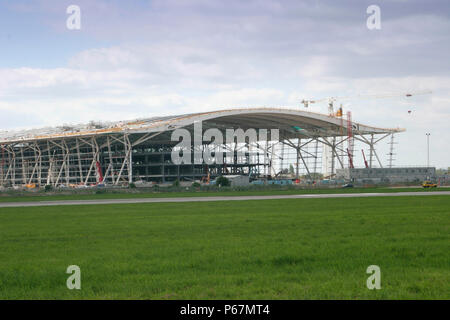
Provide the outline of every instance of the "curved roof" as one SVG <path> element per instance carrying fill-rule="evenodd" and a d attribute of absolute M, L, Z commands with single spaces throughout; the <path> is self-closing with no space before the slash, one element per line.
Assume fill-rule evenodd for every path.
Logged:
<path fill-rule="evenodd" d="M 194 122 L 202 121 L 204 127 L 216 127 L 220 129 L 231 128 L 280 129 L 280 133 L 285 137 L 293 136 L 297 137 L 338 136 L 347 134 L 347 120 L 323 114 L 293 109 L 281 108 L 241 108 L 198 113 L 126 121 L 103 123 L 92 122 L 86 125 L 72 126 L 66 126 L 0 133 L 0 143 L 7 143 L 33 141 L 47 139 L 55 139 L 92 136 L 119 133 L 144 133 L 168 131 L 183 127 L 190 128 Z M 377 134 L 401 132 L 406 130 L 398 128 L 379 128 L 355 122 L 351 123 L 356 134 Z"/>

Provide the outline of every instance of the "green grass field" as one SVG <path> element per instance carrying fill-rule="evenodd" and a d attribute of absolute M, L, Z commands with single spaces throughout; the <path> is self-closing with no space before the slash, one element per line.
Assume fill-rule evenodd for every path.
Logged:
<path fill-rule="evenodd" d="M 36 192 L 8 192 L 0 193 L 0 202 L 46 201 L 61 200 L 83 200 L 106 199 L 148 198 L 194 197 L 217 196 L 240 196 L 263 195 L 281 195 L 304 194 L 325 194 L 348 193 L 380 193 L 413 192 L 424 191 L 429 192 L 450 191 L 450 187 L 442 187 L 430 189 L 425 189 L 421 187 L 411 188 L 364 187 L 354 188 L 316 188 L 302 189 L 288 186 L 284 187 L 282 186 L 264 187 L 261 189 L 257 186 L 234 190 L 231 188 L 223 188 L 223 190 L 211 189 L 193 190 L 192 188 L 184 189 L 180 188 L 167 191 L 162 188 L 158 191 L 152 191 L 148 189 L 136 189 L 132 190 L 128 189 L 100 189 L 78 190 L 63 190 L 47 193 L 42 191 Z"/>
<path fill-rule="evenodd" d="M 301 199 L 225 202 L 134 204 L 16 208 L 0 208 L 0 299 L 286 299 L 450 299 L 450 196 L 437 195 L 424 197 L 396 197 L 331 199 Z M 72 263 L 81 267 L 81 290 L 67 290 L 65 269 Z M 367 290 L 366 285 L 366 267 L 374 264 L 381 267 L 381 290 Z"/>

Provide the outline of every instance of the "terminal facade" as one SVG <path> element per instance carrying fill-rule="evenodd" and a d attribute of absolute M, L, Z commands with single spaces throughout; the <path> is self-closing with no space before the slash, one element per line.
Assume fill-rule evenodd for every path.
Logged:
<path fill-rule="evenodd" d="M 267 179 L 276 178 L 284 168 L 293 167 L 294 177 L 305 176 L 312 178 L 319 169 L 324 161 L 331 176 L 336 175 L 338 169 L 345 169 L 349 164 L 349 154 L 353 153 L 351 140 L 358 140 L 368 147 L 368 162 L 371 168 L 383 167 L 375 148 L 376 143 L 404 129 L 379 128 L 341 119 L 329 115 L 283 108 L 252 108 L 248 109 L 236 109 L 117 122 L 92 122 L 86 125 L 66 126 L 10 132 L 0 132 L 0 186 L 7 187 L 34 185 L 38 187 L 46 185 L 61 186 L 93 185 L 101 183 L 108 185 L 122 185 L 136 182 L 159 183 L 170 183 L 174 181 L 207 181 L 221 175 L 245 175 L 253 179 Z M 227 129 L 258 130 L 278 130 L 279 134 L 250 144 L 246 141 L 216 144 L 212 141 L 202 141 L 200 146 L 203 150 L 211 148 L 225 152 L 221 164 L 193 163 L 175 164 L 172 160 L 172 152 L 180 142 L 171 140 L 173 131 L 182 127 L 194 135 L 194 125 L 202 121 L 203 131 L 213 128 L 225 133 Z M 191 150 L 184 151 L 194 153 L 197 146 L 192 145 Z"/>

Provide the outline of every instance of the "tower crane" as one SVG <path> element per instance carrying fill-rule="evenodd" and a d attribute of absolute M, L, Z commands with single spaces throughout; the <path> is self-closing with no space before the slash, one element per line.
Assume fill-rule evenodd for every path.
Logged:
<path fill-rule="evenodd" d="M 313 104 L 326 101 L 328 104 L 328 109 L 330 116 L 335 116 L 339 117 L 342 116 L 342 105 L 336 114 L 334 111 L 334 104 L 336 101 L 355 100 L 377 99 L 381 99 L 395 97 L 410 97 L 418 95 L 430 94 L 433 92 L 429 90 L 424 90 L 422 91 L 417 91 L 402 93 L 396 93 L 374 94 L 362 95 L 343 97 L 330 97 L 314 100 L 307 100 L 303 99 L 301 102 L 305 108 L 308 108 L 310 104 Z"/>
<path fill-rule="evenodd" d="M 301 102 L 305 108 L 308 108 L 310 104 L 313 104 L 326 101 L 328 104 L 328 112 L 331 117 L 336 117 L 340 118 L 341 137 L 343 133 L 344 128 L 343 123 L 343 116 L 342 103 L 336 113 L 334 107 L 335 102 L 339 101 L 352 100 L 379 99 L 389 98 L 394 97 L 404 97 L 408 98 L 413 96 L 420 95 L 428 94 L 433 93 L 429 90 L 424 90 L 422 91 L 414 91 L 402 93 L 369 94 L 365 95 L 361 95 L 344 97 L 331 97 L 314 100 L 306 100 L 304 98 Z M 351 116 L 351 112 L 347 112 L 347 124 L 348 144 L 347 153 L 349 160 L 349 168 L 353 168 L 353 138 Z M 365 158 L 364 152 L 362 150 L 366 168 L 369 166 Z"/>

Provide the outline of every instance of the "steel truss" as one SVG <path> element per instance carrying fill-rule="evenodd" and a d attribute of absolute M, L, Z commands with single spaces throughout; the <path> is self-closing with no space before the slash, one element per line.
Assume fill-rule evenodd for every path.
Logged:
<path fill-rule="evenodd" d="M 284 138 L 280 140 L 282 146 L 280 152 L 281 157 L 280 166 L 280 172 L 286 173 L 289 167 L 293 164 L 295 172 L 295 178 L 298 179 L 302 176 L 306 176 L 311 181 L 317 180 L 317 176 L 318 168 L 322 166 L 322 162 L 324 158 L 324 146 L 330 147 L 331 152 L 331 160 L 329 164 L 324 165 L 331 165 L 331 177 L 335 175 L 337 168 L 343 169 L 350 166 L 347 150 L 345 145 L 350 137 L 347 136 L 311 136 L 307 139 L 290 139 Z M 373 134 L 361 134 L 356 128 L 352 138 L 365 144 L 369 149 L 369 168 L 374 167 L 374 158 L 378 161 L 378 165 L 381 169 L 383 166 L 377 153 L 375 148 L 376 144 L 392 134 L 382 134 L 380 138 Z M 352 151 L 353 158 L 355 156 Z"/>
<path fill-rule="evenodd" d="M 258 143 L 237 143 L 216 145 L 212 144 L 201 144 L 202 151 L 209 149 L 212 155 L 219 150 L 223 151 L 223 164 L 194 164 L 196 163 L 175 165 L 171 160 L 171 154 L 176 142 L 172 142 L 167 132 L 133 134 L 122 133 L 84 137 L 65 138 L 5 144 L 0 146 L 1 150 L 0 185 L 7 187 L 30 185 L 35 185 L 39 187 L 46 185 L 61 186 L 93 185 L 101 183 L 112 185 L 126 184 L 138 181 L 153 181 L 162 183 L 178 179 L 183 180 L 196 180 L 208 175 L 212 177 L 227 174 L 243 174 L 261 177 L 268 177 L 274 174 L 273 159 L 276 155 L 275 151 L 276 141 L 258 141 Z M 194 154 L 193 144 L 190 151 Z"/>

